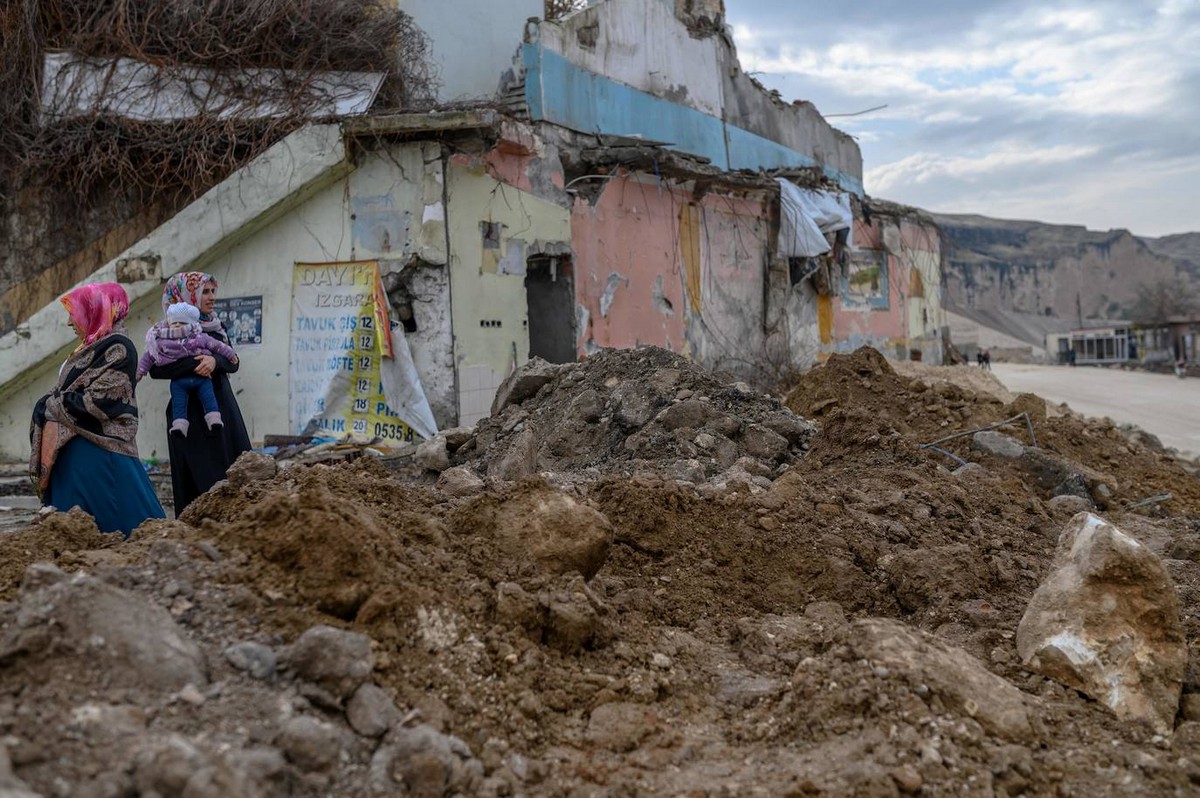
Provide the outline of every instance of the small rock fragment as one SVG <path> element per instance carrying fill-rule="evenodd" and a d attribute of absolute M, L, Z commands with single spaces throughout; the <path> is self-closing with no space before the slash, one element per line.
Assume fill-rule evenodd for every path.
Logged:
<path fill-rule="evenodd" d="M 226 476 L 231 487 L 240 488 L 256 482 L 269 480 L 274 477 L 277 472 L 277 464 L 274 458 L 261 452 L 247 451 L 240 455 L 234 463 L 227 469 Z"/>
<path fill-rule="evenodd" d="M 275 675 L 277 664 L 275 653 L 270 647 L 250 641 L 245 641 L 226 648 L 223 652 L 223 656 L 233 667 L 246 672 L 255 679 L 262 680 L 269 679 Z"/>

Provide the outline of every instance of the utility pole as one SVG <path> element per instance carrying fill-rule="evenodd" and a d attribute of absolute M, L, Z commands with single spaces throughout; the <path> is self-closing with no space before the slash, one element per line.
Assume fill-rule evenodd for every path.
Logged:
<path fill-rule="evenodd" d="M 1080 294 L 1077 290 L 1075 301 L 1076 307 L 1077 323 L 1079 328 L 1083 328 L 1083 319 Z"/>

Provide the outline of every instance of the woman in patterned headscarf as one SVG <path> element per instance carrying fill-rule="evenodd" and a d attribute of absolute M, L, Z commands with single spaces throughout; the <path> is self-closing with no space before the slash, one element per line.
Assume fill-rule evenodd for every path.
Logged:
<path fill-rule="evenodd" d="M 30 473 L 44 504 L 64 510 L 77 506 L 93 516 L 101 532 L 119 532 L 125 536 L 146 519 L 166 517 L 138 457 L 136 442 L 138 414 L 134 392 L 134 374 L 138 355 L 121 324 L 130 308 L 125 290 L 115 282 L 80 286 L 60 299 L 68 313 L 68 322 L 81 341 L 60 369 L 55 389 L 37 402 L 32 416 Z"/>
<path fill-rule="evenodd" d="M 168 447 L 171 467 L 175 509 L 177 517 L 196 498 L 225 477 L 228 468 L 240 454 L 251 449 L 251 444 L 228 375 L 237 372 L 239 366 L 221 357 L 205 356 L 186 358 L 165 366 L 150 368 L 150 377 L 157 379 L 172 379 L 190 374 L 211 377 L 223 425 L 219 433 L 209 437 L 200 402 L 190 402 L 188 408 L 189 429 L 184 440 L 168 435 Z M 183 272 L 172 276 L 166 282 L 162 302 L 164 312 L 169 305 L 180 302 L 191 304 L 199 309 L 202 330 L 225 344 L 230 344 L 228 333 L 214 312 L 218 284 L 215 278 L 203 272 Z M 166 408 L 167 425 L 171 424 L 171 407 Z"/>

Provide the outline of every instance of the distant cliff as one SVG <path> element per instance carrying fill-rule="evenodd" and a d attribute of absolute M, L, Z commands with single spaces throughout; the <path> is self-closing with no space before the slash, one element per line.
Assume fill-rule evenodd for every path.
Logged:
<path fill-rule="evenodd" d="M 994 308 L 1073 319 L 1080 310 L 1085 318 L 1122 318 L 1132 303 L 1140 284 L 1155 284 L 1184 273 L 1200 280 L 1200 233 L 1190 233 L 1154 239 L 1137 237 L 1125 230 L 1092 231 L 1080 226 L 1053 225 L 1029 221 L 1002 220 L 973 215 L 930 214 L 942 228 L 948 242 L 947 303 L 965 307 Z"/>

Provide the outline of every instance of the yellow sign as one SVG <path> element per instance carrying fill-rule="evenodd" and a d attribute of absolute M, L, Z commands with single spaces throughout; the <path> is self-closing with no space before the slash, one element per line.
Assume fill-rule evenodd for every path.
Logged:
<path fill-rule="evenodd" d="M 413 431 L 387 403 L 383 374 L 394 353 L 388 305 L 376 260 L 340 263 L 298 263 L 294 271 L 289 390 L 290 424 L 293 434 L 359 442 L 399 443 L 413 440 Z"/>

